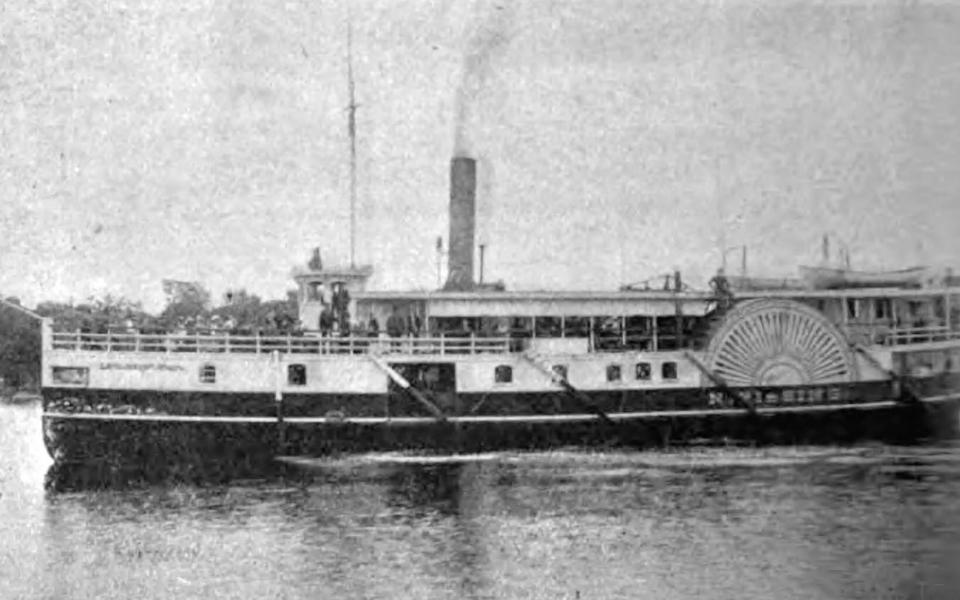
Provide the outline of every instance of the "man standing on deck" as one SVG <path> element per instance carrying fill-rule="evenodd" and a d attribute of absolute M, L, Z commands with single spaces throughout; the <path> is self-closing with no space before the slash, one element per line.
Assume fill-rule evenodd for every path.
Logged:
<path fill-rule="evenodd" d="M 332 311 L 328 305 L 324 305 L 319 317 L 319 328 L 323 337 L 329 337 L 332 331 L 335 319 Z"/>
<path fill-rule="evenodd" d="M 732 293 L 730 292 L 728 280 L 726 279 L 724 270 L 722 267 L 718 269 L 717 273 L 710 281 L 710 285 L 718 302 L 718 306 L 719 310 L 724 311 L 730 308 L 733 303 Z"/>
<path fill-rule="evenodd" d="M 393 306 L 392 313 L 388 318 L 386 324 L 387 333 L 392 338 L 397 338 L 402 337 L 405 333 L 406 324 L 404 319 L 399 314 L 396 306 Z M 395 347 L 399 346 L 399 342 L 394 342 L 391 344 Z"/>

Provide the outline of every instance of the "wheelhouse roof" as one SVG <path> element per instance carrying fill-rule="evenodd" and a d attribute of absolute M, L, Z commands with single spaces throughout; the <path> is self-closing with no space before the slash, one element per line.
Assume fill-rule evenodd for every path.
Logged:
<path fill-rule="evenodd" d="M 357 304 L 369 306 L 422 303 L 431 317 L 523 317 L 544 316 L 587 317 L 644 315 L 649 316 L 676 316 L 679 312 L 686 316 L 705 316 L 716 306 L 716 297 L 712 293 L 701 291 L 683 291 L 679 292 L 659 290 L 629 291 L 497 291 L 482 290 L 463 292 L 427 291 L 363 291 L 356 294 Z M 808 299 L 894 298 L 913 300 L 941 297 L 945 294 L 960 294 L 960 288 L 896 289 L 864 289 L 838 290 L 778 290 L 737 293 L 736 298 L 758 298 L 762 297 Z"/>
<path fill-rule="evenodd" d="M 678 305 L 686 316 L 706 315 L 713 301 L 711 294 L 704 292 L 678 292 L 660 291 L 656 292 L 542 291 L 484 291 L 467 292 L 358 292 L 356 298 L 359 304 L 376 304 L 383 305 L 416 302 L 425 304 L 430 317 L 489 317 L 556 316 L 577 317 L 623 315 L 650 315 L 671 316 L 676 314 Z"/>

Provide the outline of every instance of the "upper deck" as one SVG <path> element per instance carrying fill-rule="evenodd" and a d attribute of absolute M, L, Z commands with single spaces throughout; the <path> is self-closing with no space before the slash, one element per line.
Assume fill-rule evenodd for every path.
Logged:
<path fill-rule="evenodd" d="M 616 315 L 579 317 L 549 315 L 512 318 L 522 325 L 494 331 L 494 336 L 477 331 L 406 331 L 401 335 L 363 333 L 340 336 L 323 336 L 311 332 L 283 335 L 245 335 L 224 331 L 177 333 L 105 332 L 99 333 L 45 329 L 44 349 L 54 350 L 115 353 L 125 352 L 150 353 L 314 354 L 325 355 L 396 353 L 438 356 L 521 352 L 533 346 L 546 347 L 548 341 L 552 348 L 576 353 L 639 350 L 646 351 L 673 350 L 697 346 L 697 326 L 708 324 L 708 315 L 672 316 Z M 960 341 L 960 320 L 946 313 L 942 319 L 918 317 L 911 320 L 883 312 L 877 317 L 876 305 L 850 307 L 848 300 L 860 301 L 870 298 L 837 296 L 840 315 L 821 305 L 852 343 L 893 347 L 946 344 L 951 345 Z M 835 297 L 819 295 L 800 299 L 815 304 L 819 299 Z"/>
<path fill-rule="evenodd" d="M 295 278 L 300 286 L 301 332 L 287 335 L 238 334 L 227 330 L 155 333 L 132 331 L 48 331 L 44 349 L 101 352 L 284 354 L 358 354 L 392 352 L 422 355 L 512 353 L 534 346 L 545 347 L 541 340 L 556 340 L 551 346 L 571 353 L 675 350 L 702 347 L 721 315 L 722 296 L 719 292 L 691 290 L 681 285 L 679 274 L 667 279 L 663 288 L 580 291 L 512 291 L 484 288 L 467 291 L 373 291 L 364 289 L 370 267 L 342 270 L 330 269 L 300 273 Z M 780 298 L 795 300 L 814 308 L 845 333 L 851 343 L 887 346 L 952 343 L 960 338 L 960 287 L 860 287 L 841 289 L 819 289 L 784 286 L 777 289 L 737 289 L 731 299 Z M 326 306 L 339 312 L 339 318 L 328 320 L 325 331 L 317 317 Z"/>

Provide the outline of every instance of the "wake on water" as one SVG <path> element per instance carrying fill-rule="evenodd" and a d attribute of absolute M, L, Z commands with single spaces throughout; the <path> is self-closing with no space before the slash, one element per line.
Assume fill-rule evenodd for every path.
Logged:
<path fill-rule="evenodd" d="M 307 470 L 333 471 L 389 468 L 473 465 L 502 465 L 538 471 L 575 469 L 587 476 L 597 476 L 604 473 L 615 474 L 653 470 L 704 470 L 734 468 L 775 468 L 823 465 L 868 465 L 885 463 L 906 466 L 913 462 L 924 467 L 932 462 L 960 465 L 959 444 L 947 446 L 919 447 L 866 446 L 846 447 L 702 448 L 632 452 L 600 452 L 572 449 L 538 452 L 499 452 L 439 455 L 398 452 L 315 458 L 299 457 L 286 457 L 279 459 L 285 464 Z"/>

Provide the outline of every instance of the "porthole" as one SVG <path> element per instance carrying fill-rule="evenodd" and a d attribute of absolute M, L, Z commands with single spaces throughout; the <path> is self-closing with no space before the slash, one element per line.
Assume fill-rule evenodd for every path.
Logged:
<path fill-rule="evenodd" d="M 606 366 L 606 378 L 608 382 L 615 382 L 621 380 L 621 366 L 618 364 L 611 364 Z"/>
<path fill-rule="evenodd" d="M 494 376 L 495 374 L 495 383 L 512 383 L 512 367 L 509 365 L 500 365 L 495 368 Z"/>
<path fill-rule="evenodd" d="M 216 383 L 216 366 L 209 364 L 205 364 L 200 367 L 199 378 L 201 383 Z"/>
<path fill-rule="evenodd" d="M 291 364 L 287 366 L 288 385 L 295 386 L 303 386 L 307 384 L 307 374 L 305 365 L 301 364 Z"/>
<path fill-rule="evenodd" d="M 635 371 L 635 376 L 637 380 L 650 380 L 652 371 L 650 362 L 640 362 L 636 364 Z"/>
<path fill-rule="evenodd" d="M 677 370 L 677 363 L 672 361 L 662 363 L 661 369 L 661 375 L 662 379 L 667 380 L 676 380 L 678 375 Z"/>

